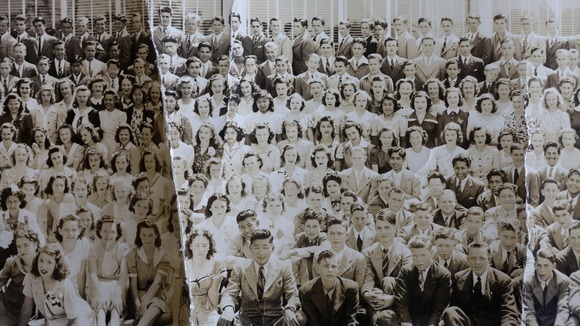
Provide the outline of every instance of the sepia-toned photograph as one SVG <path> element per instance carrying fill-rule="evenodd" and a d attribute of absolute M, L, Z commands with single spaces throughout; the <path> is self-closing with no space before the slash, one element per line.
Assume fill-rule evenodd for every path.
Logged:
<path fill-rule="evenodd" d="M 573 0 L 358 0 L 101 0 L 3 0 L 0 9 L 0 325 L 161 326 L 401 325 L 405 326 L 580 325 L 580 3 Z"/>

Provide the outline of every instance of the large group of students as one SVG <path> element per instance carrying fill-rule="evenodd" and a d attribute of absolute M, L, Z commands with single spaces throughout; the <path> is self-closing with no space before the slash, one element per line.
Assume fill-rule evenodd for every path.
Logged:
<path fill-rule="evenodd" d="M 580 142 L 580 44 L 575 37 L 560 37 L 556 20 L 546 20 L 547 36 L 534 33 L 531 16 L 521 17 L 521 35 L 507 31 L 508 16 L 493 15 L 493 35 L 480 32 L 481 18 L 474 13 L 466 17 L 467 32 L 455 36 L 453 19 L 418 18 L 418 38 L 408 31 L 413 23 L 405 17 L 339 22 L 337 42 L 327 35 L 324 18 L 294 19 L 288 35 L 280 18 L 249 18 L 247 35 L 240 27 L 245 23 L 239 14 L 213 17 L 207 32 L 198 13 L 184 14 L 183 31 L 175 27 L 173 7 L 163 6 L 158 9 L 158 25 L 148 28 L 140 14 L 63 19 L 58 30 L 48 29 L 43 16 L 28 22 L 26 16 L 0 17 L 0 293 L 0 325 L 240 325 L 580 325 Z M 361 37 L 351 36 L 351 23 L 360 25 Z M 433 24 L 440 24 L 441 36 L 432 34 Z"/>

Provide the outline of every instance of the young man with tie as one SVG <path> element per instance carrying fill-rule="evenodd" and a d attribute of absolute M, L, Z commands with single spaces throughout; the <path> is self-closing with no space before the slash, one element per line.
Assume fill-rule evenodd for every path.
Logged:
<path fill-rule="evenodd" d="M 253 258 L 235 266 L 229 279 L 227 288 L 221 299 L 220 305 L 222 313 L 217 326 L 234 325 L 235 313 L 235 307 L 239 305 L 238 321 L 243 325 L 260 325 L 269 326 L 290 325 L 294 326 L 298 324 L 296 312 L 300 306 L 300 302 L 296 285 L 290 262 L 279 260 L 271 256 L 274 250 L 273 237 L 269 230 L 259 229 L 252 233 L 250 240 L 250 248 Z"/>
<path fill-rule="evenodd" d="M 55 43 L 53 48 L 54 58 L 50 65 L 48 74 L 58 79 L 62 79 L 70 74 L 70 64 L 65 57 L 66 51 L 65 42 L 60 40 Z"/>
<path fill-rule="evenodd" d="M 316 268 L 320 276 L 304 284 L 300 289 L 300 296 L 302 308 L 300 319 L 308 326 L 322 325 L 337 326 L 357 326 L 356 315 L 359 302 L 359 286 L 356 282 L 338 276 L 339 264 L 339 260 L 337 254 L 330 250 L 324 250 L 316 254 Z"/>
<path fill-rule="evenodd" d="M 401 326 L 424 325 L 437 325 L 444 310 L 449 303 L 451 292 L 451 274 L 446 268 L 434 262 L 432 256 L 432 243 L 429 236 L 425 235 L 416 235 L 409 241 L 408 246 L 412 254 L 413 265 L 402 269 L 397 278 L 395 287 L 396 305 L 395 311 L 397 312 L 395 320 L 399 322 Z"/>

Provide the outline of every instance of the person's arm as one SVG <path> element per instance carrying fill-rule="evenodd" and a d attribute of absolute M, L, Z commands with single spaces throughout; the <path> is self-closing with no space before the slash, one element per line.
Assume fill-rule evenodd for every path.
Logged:
<path fill-rule="evenodd" d="M 509 280 L 497 280 L 500 292 L 500 296 L 501 318 L 501 325 L 509 325 L 514 326 L 518 325 L 518 314 L 514 297 L 512 287 Z M 489 275 L 488 276 L 488 283 L 489 281 Z"/>
<path fill-rule="evenodd" d="M 429 325 L 438 325 L 438 322 L 446 307 L 449 305 L 451 293 L 451 288 L 452 284 L 451 279 L 451 274 L 445 270 L 443 274 L 437 276 L 439 279 L 436 285 L 436 292 L 432 302 L 433 304 L 433 309 L 429 321 Z M 434 269 L 434 266 L 430 267 Z"/>
<path fill-rule="evenodd" d="M 409 309 L 410 302 L 410 297 L 409 292 L 411 284 L 412 284 L 410 274 L 413 270 L 402 269 L 397 278 L 395 284 L 394 294 L 396 298 L 395 305 L 395 311 L 398 318 L 400 322 L 404 324 L 412 322 L 411 315 Z"/>
<path fill-rule="evenodd" d="M 34 306 L 34 301 L 32 297 L 30 297 L 26 296 L 22 305 L 20 313 L 19 326 L 27 326 L 30 318 L 31 318 L 33 312 Z"/>

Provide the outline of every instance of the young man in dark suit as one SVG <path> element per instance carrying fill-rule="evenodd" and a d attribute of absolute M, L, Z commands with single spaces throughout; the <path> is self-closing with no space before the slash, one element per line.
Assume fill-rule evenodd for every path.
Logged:
<path fill-rule="evenodd" d="M 58 79 L 62 79 L 70 74 L 70 65 L 69 61 L 65 58 L 66 52 L 65 46 L 65 42 L 58 40 L 54 45 L 53 49 L 54 55 L 54 59 L 50 64 L 48 74 Z"/>
<path fill-rule="evenodd" d="M 231 28 L 232 38 L 241 42 L 244 50 L 244 55 L 248 55 L 253 54 L 252 50 L 252 41 L 250 37 L 245 33 L 239 29 L 241 22 L 241 18 L 240 14 L 236 12 L 232 12 L 229 17 L 229 21 Z"/>
<path fill-rule="evenodd" d="M 455 236 L 456 230 L 446 227 L 436 231 L 434 235 L 434 244 L 436 248 L 436 253 L 432 256 L 434 256 L 433 260 L 448 270 L 453 276 L 458 272 L 468 268 L 467 257 L 465 254 L 455 249 L 458 242 Z"/>
<path fill-rule="evenodd" d="M 452 293 L 449 307 L 443 312 L 442 319 L 443 325 L 470 325 L 485 326 L 500 325 L 515 326 L 519 325 L 519 318 L 509 276 L 489 266 L 489 246 L 486 242 L 477 241 L 469 245 L 468 254 L 469 268 L 456 274 L 453 279 Z"/>
<path fill-rule="evenodd" d="M 265 229 L 258 229 L 252 233 L 250 240 L 250 247 L 253 258 L 235 266 L 231 274 L 227 288 L 221 299 L 220 305 L 222 313 L 217 325 L 233 325 L 235 317 L 235 307 L 239 306 L 239 321 L 243 325 L 262 325 L 266 326 L 291 325 L 298 325 L 296 312 L 300 306 L 298 292 L 290 263 L 279 260 L 271 256 L 274 250 L 272 233 Z"/>
<path fill-rule="evenodd" d="M 580 220 L 580 205 L 578 204 L 578 200 L 580 197 L 580 170 L 576 169 L 571 169 L 568 173 L 566 181 L 566 190 L 559 193 L 557 199 L 570 201 L 571 205 L 572 213 L 574 219 Z"/>
<path fill-rule="evenodd" d="M 384 40 L 384 47 L 386 52 L 386 56 L 383 59 L 381 68 L 381 72 L 391 77 L 395 85 L 398 80 L 404 78 L 403 65 L 408 60 L 397 55 L 397 51 L 398 47 L 396 39 L 389 37 Z"/>
<path fill-rule="evenodd" d="M 338 326 L 357 326 L 356 315 L 359 302 L 359 286 L 356 282 L 338 276 L 339 264 L 339 260 L 336 253 L 330 250 L 324 250 L 316 254 L 316 268 L 320 276 L 306 283 L 301 287 L 299 292 L 302 308 L 300 315 L 307 326 L 323 325 Z"/>
<path fill-rule="evenodd" d="M 431 250 L 432 248 L 432 243 L 429 236 L 423 235 L 416 235 L 409 241 L 408 246 L 412 255 L 413 265 L 402 269 L 396 281 L 395 289 L 396 303 L 396 318 L 399 323 L 404 326 L 419 325 L 436 325 L 445 309 L 449 303 L 451 292 L 451 275 L 448 270 L 433 261 Z"/>
<path fill-rule="evenodd" d="M 453 158 L 452 163 L 455 174 L 451 176 L 446 180 L 447 188 L 455 192 L 456 194 L 457 202 L 466 208 L 470 208 L 473 206 L 477 205 L 477 199 L 484 190 L 485 186 L 482 182 L 470 175 L 471 159 L 467 156 L 460 154 Z"/>
<path fill-rule="evenodd" d="M 260 64 L 266 61 L 265 46 L 269 39 L 265 36 L 263 32 L 263 28 L 261 20 L 257 16 L 250 19 L 251 34 L 250 37 L 252 41 L 252 53 L 257 59 L 257 64 Z"/>
<path fill-rule="evenodd" d="M 477 14 L 469 14 L 466 19 L 466 24 L 469 31 L 465 36 L 470 40 L 471 48 L 471 54 L 475 57 L 479 58 L 483 60 L 484 64 L 490 63 L 491 55 L 491 41 L 489 37 L 483 34 L 479 31 L 479 27 L 481 23 L 481 17 Z"/>

